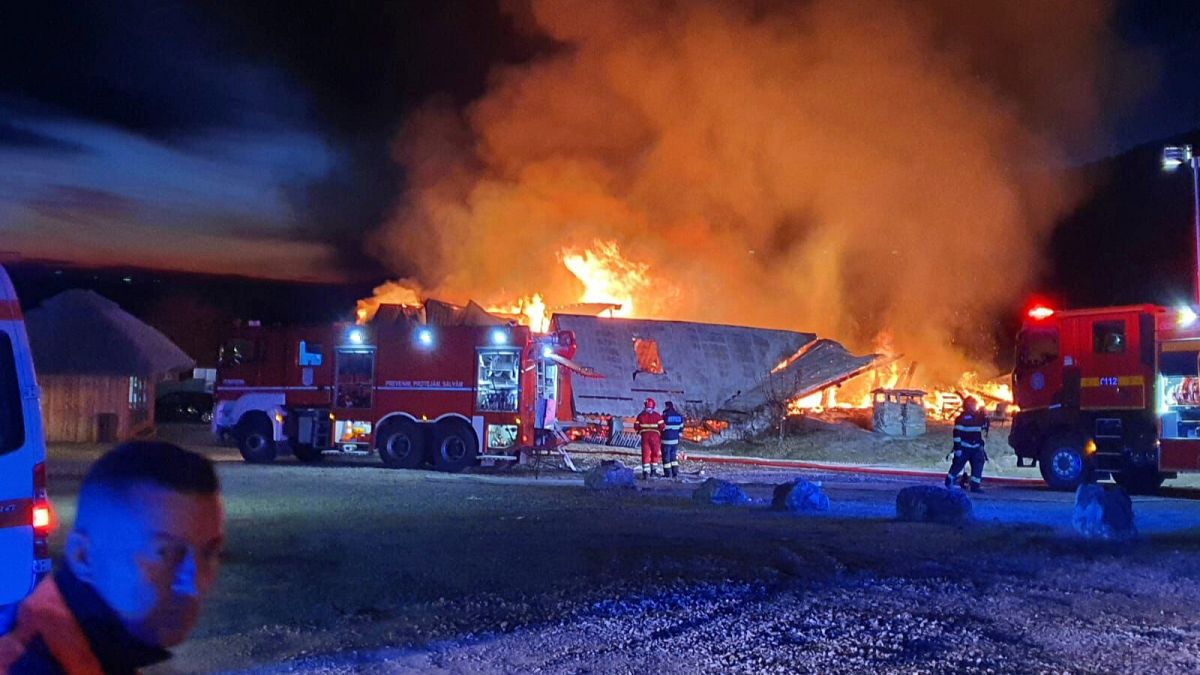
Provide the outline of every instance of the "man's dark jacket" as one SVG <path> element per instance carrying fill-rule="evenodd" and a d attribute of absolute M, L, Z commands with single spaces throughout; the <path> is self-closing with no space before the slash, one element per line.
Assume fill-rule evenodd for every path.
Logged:
<path fill-rule="evenodd" d="M 147 645 L 128 633 L 116 614 L 91 586 L 80 581 L 64 563 L 54 577 L 43 580 L 21 604 L 13 630 L 0 638 L 0 672 L 22 675 L 64 674 L 69 675 L 132 675 L 142 668 L 170 658 L 170 653 L 163 649 Z"/>

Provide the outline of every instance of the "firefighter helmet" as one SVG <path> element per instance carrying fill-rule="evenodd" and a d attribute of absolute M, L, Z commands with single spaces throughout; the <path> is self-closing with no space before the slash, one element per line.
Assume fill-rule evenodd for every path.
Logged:
<path fill-rule="evenodd" d="M 644 403 L 645 409 L 654 409 L 656 405 L 655 399 L 651 398 L 646 398 Z"/>
<path fill-rule="evenodd" d="M 978 401 L 974 397 L 968 396 L 963 401 L 963 405 L 964 409 L 968 411 L 973 412 L 977 409 L 978 405 Z"/>

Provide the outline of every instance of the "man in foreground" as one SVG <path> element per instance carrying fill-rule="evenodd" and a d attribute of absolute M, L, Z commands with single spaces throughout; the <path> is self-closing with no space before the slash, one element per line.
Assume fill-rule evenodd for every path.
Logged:
<path fill-rule="evenodd" d="M 52 578 L 44 580 L 21 605 L 13 631 L 0 638 L 0 670 L 11 673 L 129 673 L 171 657 L 167 648 L 183 643 L 196 622 L 203 600 L 215 581 L 223 539 L 223 513 L 217 478 L 212 463 L 200 455 L 164 442 L 130 442 L 117 447 L 100 458 L 89 471 L 81 487 L 75 524 L 67 539 L 64 563 Z"/>

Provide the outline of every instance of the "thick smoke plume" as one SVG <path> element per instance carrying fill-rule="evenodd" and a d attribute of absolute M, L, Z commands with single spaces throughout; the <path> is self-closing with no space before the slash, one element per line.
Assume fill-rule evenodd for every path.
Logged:
<path fill-rule="evenodd" d="M 463 111 L 434 102 L 408 121 L 394 148 L 409 180 L 398 212 L 377 234 L 375 245 L 413 286 L 448 299 L 499 303 L 540 292 L 550 307 L 581 300 L 584 286 L 563 264 L 563 257 L 609 241 L 650 280 L 635 299 L 637 315 L 811 330 L 867 351 L 884 332 L 930 376 L 955 379 L 986 351 L 995 313 L 1012 305 L 1032 281 L 1038 252 L 1057 218 L 1081 195 L 1061 171 L 1063 157 L 1098 129 L 1102 98 L 1113 75 L 1094 64 L 1119 64 L 1106 3 L 1088 0 L 1006 3 L 822 0 L 805 3 L 638 2 L 584 0 L 535 2 L 515 8 L 517 18 L 561 45 L 551 55 L 529 64 L 498 69 L 485 96 Z"/>

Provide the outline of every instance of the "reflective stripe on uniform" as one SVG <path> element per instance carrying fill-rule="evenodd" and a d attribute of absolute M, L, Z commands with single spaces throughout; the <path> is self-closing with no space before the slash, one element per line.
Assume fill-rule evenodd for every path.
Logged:
<path fill-rule="evenodd" d="M 984 426 L 955 425 L 954 430 L 957 431 L 972 433 L 981 433 L 985 430 Z"/>
<path fill-rule="evenodd" d="M 677 445 L 680 441 L 677 439 L 664 439 L 661 443 L 665 446 L 670 446 Z"/>

